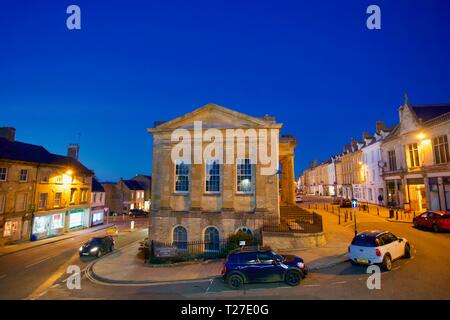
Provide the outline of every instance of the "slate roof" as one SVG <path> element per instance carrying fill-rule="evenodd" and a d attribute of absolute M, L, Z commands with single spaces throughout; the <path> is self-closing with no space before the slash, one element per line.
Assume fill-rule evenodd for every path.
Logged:
<path fill-rule="evenodd" d="M 104 188 L 103 187 L 99 182 L 97 179 L 93 178 L 92 183 L 92 187 L 91 191 L 94 192 L 105 192 Z"/>
<path fill-rule="evenodd" d="M 133 180 L 123 180 L 123 182 L 127 187 L 128 189 L 133 190 L 145 190 L 145 189 L 141 183 L 137 181 Z"/>
<path fill-rule="evenodd" d="M 435 118 L 442 115 L 450 112 L 450 104 L 442 104 L 438 105 L 413 105 L 411 106 L 413 110 L 416 114 L 418 118 L 422 120 L 424 122 Z"/>
<path fill-rule="evenodd" d="M 70 167 L 77 172 L 87 174 L 92 174 L 94 173 L 78 161 L 72 158 L 54 154 L 49 152 L 43 147 L 38 145 L 34 145 L 17 141 L 11 141 L 4 138 L 0 138 L 0 159 L 12 160 L 52 165 L 64 167 Z"/>

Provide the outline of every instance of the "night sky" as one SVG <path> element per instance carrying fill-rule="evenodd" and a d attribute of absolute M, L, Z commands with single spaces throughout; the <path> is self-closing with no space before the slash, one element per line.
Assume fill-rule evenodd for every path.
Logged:
<path fill-rule="evenodd" d="M 398 122 L 398 108 L 406 91 L 412 104 L 450 103 L 450 1 L 371 1 L 341 0 L 337 1 L 229 0 L 220 1 L 124 0 L 120 1 L 80 0 L 65 1 L 61 0 L 1 0 L 0 8 L 0 126 L 14 126 L 17 130 L 17 140 L 45 146 L 51 152 L 65 154 L 67 143 L 80 142 L 80 160 L 104 181 L 131 177 L 138 173 L 151 174 L 151 135 L 145 131 L 158 120 L 168 120 L 211 102 L 254 116 L 263 116 L 268 113 L 284 124 L 283 133 L 294 134 L 299 142 L 296 151 L 296 174 L 300 173 L 313 159 L 324 160 L 336 153 L 353 137 L 360 139 L 362 131 L 373 132 L 376 120 L 385 120 L 389 126 Z M 381 6 L 381 30 L 370 31 L 366 27 L 366 9 L 371 3 Z M 81 7 L 81 30 L 70 31 L 66 27 L 66 9 L 72 3 Z"/>

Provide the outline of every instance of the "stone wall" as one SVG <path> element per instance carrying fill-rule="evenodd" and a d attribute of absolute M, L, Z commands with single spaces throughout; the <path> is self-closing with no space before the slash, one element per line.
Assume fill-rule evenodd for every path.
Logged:
<path fill-rule="evenodd" d="M 269 232 L 268 232 L 262 232 L 263 244 L 270 246 L 274 250 L 285 250 L 298 249 L 305 248 L 318 247 L 325 245 L 326 241 L 325 237 L 323 233 L 308 233 L 304 234 L 296 233 Z"/>

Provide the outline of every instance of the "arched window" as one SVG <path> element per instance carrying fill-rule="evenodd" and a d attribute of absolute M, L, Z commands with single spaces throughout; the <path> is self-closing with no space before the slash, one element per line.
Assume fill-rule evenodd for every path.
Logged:
<path fill-rule="evenodd" d="M 220 246 L 219 233 L 218 229 L 214 227 L 209 227 L 205 230 L 204 237 L 205 247 L 205 251 L 218 251 L 220 250 Z"/>
<path fill-rule="evenodd" d="M 182 226 L 178 226 L 173 229 L 173 245 L 175 245 L 176 246 L 178 250 L 187 250 L 187 230 Z"/>

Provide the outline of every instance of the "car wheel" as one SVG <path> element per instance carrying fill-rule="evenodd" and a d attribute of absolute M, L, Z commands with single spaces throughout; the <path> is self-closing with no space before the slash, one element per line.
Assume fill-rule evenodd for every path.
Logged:
<path fill-rule="evenodd" d="M 236 274 L 233 274 L 228 277 L 227 282 L 229 287 L 236 290 L 241 288 L 243 284 L 243 279 L 240 275 Z"/>
<path fill-rule="evenodd" d="M 391 257 L 387 254 L 386 254 L 383 259 L 382 266 L 382 268 L 386 271 L 390 271 L 392 268 L 392 262 Z"/>
<path fill-rule="evenodd" d="M 111 245 L 110 247 L 110 251 L 111 253 L 114 249 L 114 245 Z"/>
<path fill-rule="evenodd" d="M 102 256 L 103 254 L 103 253 L 102 249 L 99 249 L 97 253 L 97 256 L 98 258 Z"/>
<path fill-rule="evenodd" d="M 434 233 L 435 231 L 435 233 L 439 232 L 439 226 L 438 228 L 437 224 L 433 224 L 432 229 Z"/>
<path fill-rule="evenodd" d="M 417 221 L 414 221 L 413 224 L 414 227 L 417 228 L 420 226 L 418 224 Z"/>
<path fill-rule="evenodd" d="M 406 243 L 405 246 L 404 258 L 408 258 L 407 259 L 411 258 L 411 249 L 409 243 Z"/>
<path fill-rule="evenodd" d="M 301 279 L 301 276 L 299 272 L 295 271 L 288 271 L 285 277 L 285 283 L 291 286 L 295 286 L 299 284 Z"/>

